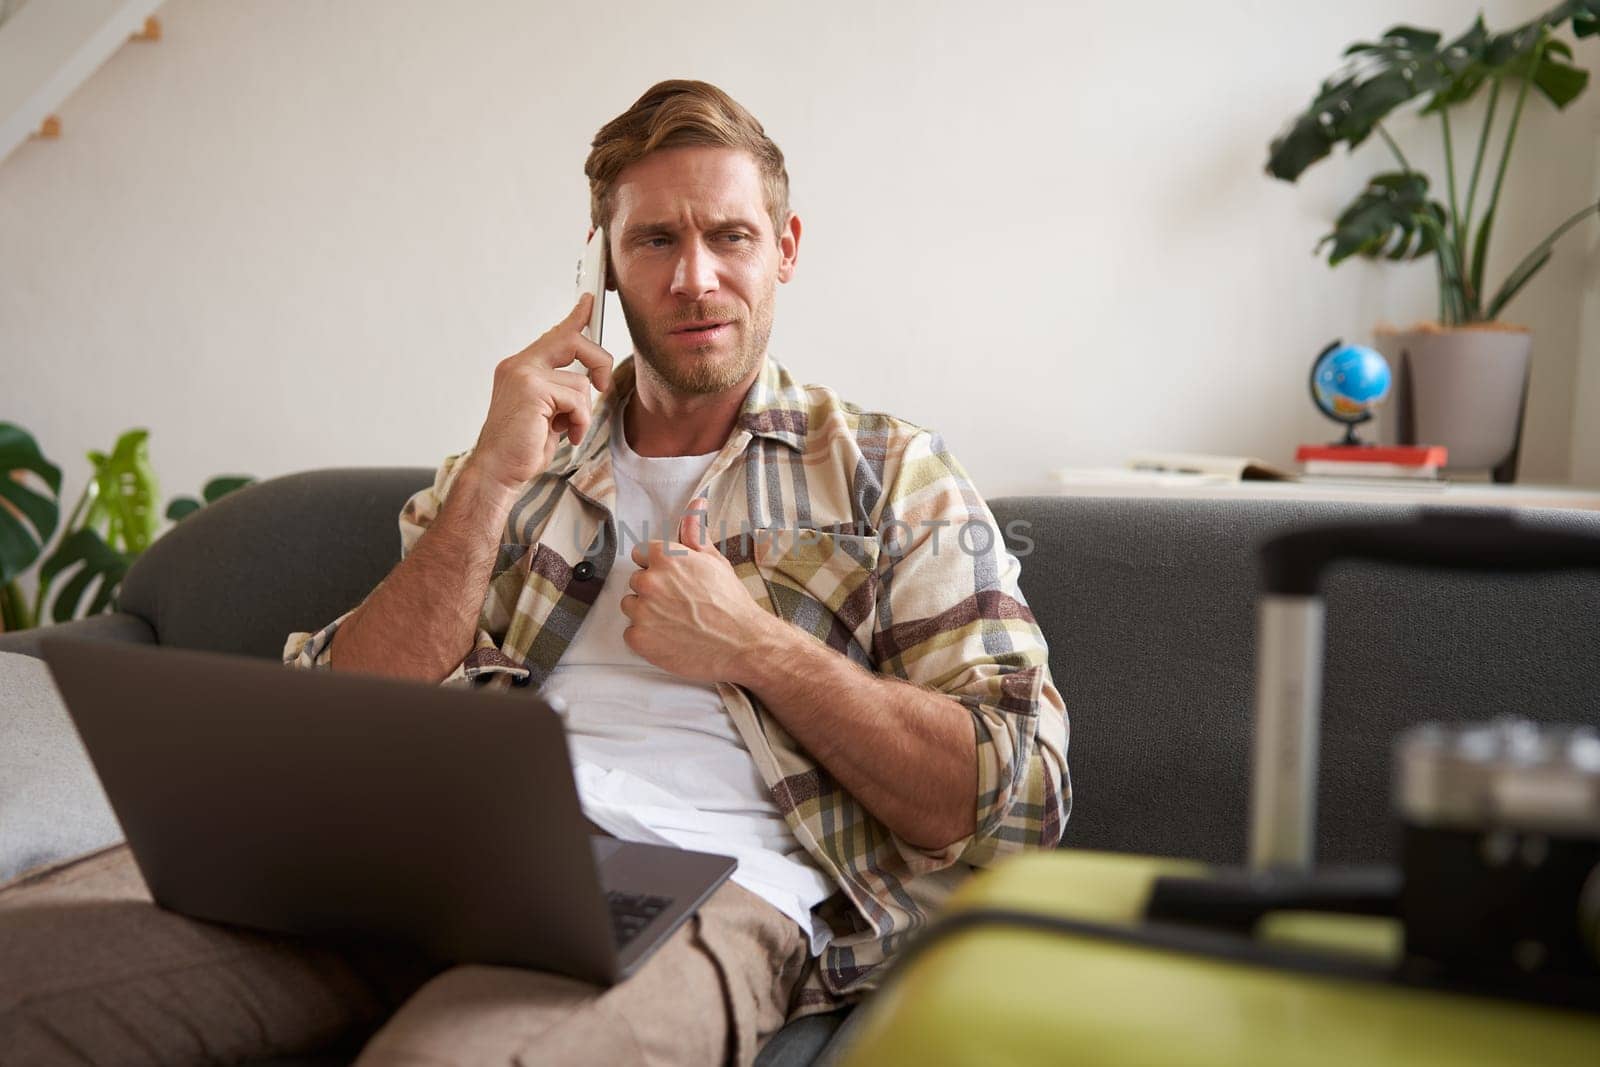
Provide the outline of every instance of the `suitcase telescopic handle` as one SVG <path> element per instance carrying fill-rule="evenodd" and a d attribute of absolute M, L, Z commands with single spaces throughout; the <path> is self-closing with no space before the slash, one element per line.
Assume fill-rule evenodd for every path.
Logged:
<path fill-rule="evenodd" d="M 1265 592 L 1258 606 L 1257 681 L 1249 865 L 1254 869 L 1307 873 L 1313 866 L 1324 626 L 1321 579 L 1330 564 L 1353 559 L 1460 570 L 1523 572 L 1600 568 L 1600 535 L 1537 529 L 1516 522 L 1509 514 L 1427 509 L 1417 518 L 1391 522 L 1334 524 L 1302 529 L 1272 538 L 1260 548 Z"/>
<path fill-rule="evenodd" d="M 1462 570 L 1499 571 L 1546 571 L 1600 566 L 1600 536 L 1528 527 L 1503 514 L 1451 513 L 1429 508 L 1417 519 L 1377 523 L 1327 525 L 1295 531 L 1266 542 L 1260 550 L 1267 595 L 1318 596 L 1323 572 L 1333 562 L 1355 559 Z"/>

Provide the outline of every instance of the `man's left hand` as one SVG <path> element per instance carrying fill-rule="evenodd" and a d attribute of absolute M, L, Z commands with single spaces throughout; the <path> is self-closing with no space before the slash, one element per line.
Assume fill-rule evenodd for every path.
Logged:
<path fill-rule="evenodd" d="M 630 592 L 622 597 L 620 608 L 630 623 L 622 636 L 630 649 L 653 664 L 686 679 L 709 682 L 737 680 L 739 663 L 755 642 L 776 620 L 752 599 L 731 565 L 710 540 L 706 529 L 708 501 L 704 497 L 693 500 L 681 521 L 676 542 L 654 541 L 634 546 L 631 557 L 640 568 L 629 580 Z"/>

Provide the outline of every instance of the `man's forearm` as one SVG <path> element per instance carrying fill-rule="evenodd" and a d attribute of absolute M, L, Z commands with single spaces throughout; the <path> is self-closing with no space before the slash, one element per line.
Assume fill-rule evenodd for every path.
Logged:
<path fill-rule="evenodd" d="M 772 625 L 759 634 L 731 680 L 754 692 L 796 740 L 852 795 L 907 843 L 933 851 L 974 833 L 977 789 L 976 742 L 971 713 L 964 705 L 943 694 L 866 670 L 787 623 L 772 617 Z"/>
<path fill-rule="evenodd" d="M 473 647 L 478 622 L 504 526 L 516 496 L 480 480 L 470 462 L 459 474 L 436 517 L 408 554 L 336 632 L 329 651 L 332 668 L 437 682 L 442 681 Z"/>

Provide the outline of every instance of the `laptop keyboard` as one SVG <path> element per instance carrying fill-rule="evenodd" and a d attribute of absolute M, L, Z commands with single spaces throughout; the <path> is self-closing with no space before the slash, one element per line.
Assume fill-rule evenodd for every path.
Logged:
<path fill-rule="evenodd" d="M 606 891 L 606 898 L 610 911 L 616 944 L 620 947 L 628 943 L 672 902 L 671 898 L 642 894 L 634 894 L 616 890 Z"/>

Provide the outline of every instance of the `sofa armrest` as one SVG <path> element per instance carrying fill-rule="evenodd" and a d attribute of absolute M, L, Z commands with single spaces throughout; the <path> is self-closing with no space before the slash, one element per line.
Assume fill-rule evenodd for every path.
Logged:
<path fill-rule="evenodd" d="M 148 644 L 156 643 L 156 635 L 152 626 L 142 617 L 127 613 L 118 612 L 91 616 L 65 623 L 0 634 L 0 652 L 18 653 L 42 659 L 42 654 L 38 643 L 40 638 L 47 635 L 56 635 L 95 640 L 121 641 Z"/>
<path fill-rule="evenodd" d="M 123 836 L 45 662 L 30 656 L 0 651 L 0 883 L 33 869 L 110 845 Z"/>

